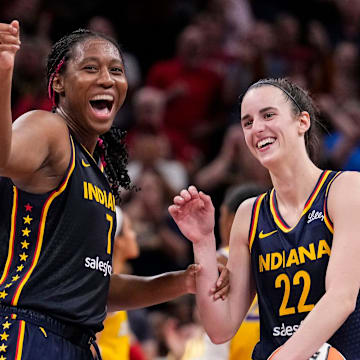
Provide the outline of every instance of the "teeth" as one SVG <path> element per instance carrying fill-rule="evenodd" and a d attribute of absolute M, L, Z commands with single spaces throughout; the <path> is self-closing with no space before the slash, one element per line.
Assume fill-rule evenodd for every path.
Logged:
<path fill-rule="evenodd" d="M 103 94 L 98 94 L 100 95 L 96 95 L 89 100 L 93 101 L 102 100 L 109 101 L 113 101 L 114 99 L 115 98 L 111 95 Z"/>
<path fill-rule="evenodd" d="M 270 137 L 263 139 L 258 142 L 256 146 L 258 147 L 256 148 L 261 148 L 269 144 L 271 144 L 275 142 L 275 139 Z"/>

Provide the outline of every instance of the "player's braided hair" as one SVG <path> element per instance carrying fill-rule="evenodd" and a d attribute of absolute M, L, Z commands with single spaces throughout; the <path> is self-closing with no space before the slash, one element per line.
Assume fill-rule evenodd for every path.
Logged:
<path fill-rule="evenodd" d="M 100 136 L 93 155 L 100 158 L 112 190 L 116 199 L 120 199 L 120 187 L 124 188 L 128 190 L 132 188 L 130 178 L 127 171 L 128 155 L 124 140 L 126 132 L 116 127 L 112 127 L 108 132 Z"/>
<path fill-rule="evenodd" d="M 120 199 L 120 187 L 128 190 L 132 188 L 129 176 L 126 168 L 128 160 L 128 155 L 124 140 L 126 132 L 122 131 L 118 128 L 112 127 L 108 132 L 100 136 L 94 152 L 95 158 L 100 158 L 113 193 L 116 199 Z M 84 29 L 79 29 L 63 37 L 53 45 L 47 60 L 47 84 L 50 99 L 54 102 L 52 111 L 55 112 L 59 99 L 59 94 L 55 93 L 52 88 L 52 83 L 55 76 L 65 71 L 69 59 L 73 56 L 72 51 L 77 43 L 81 43 L 90 38 L 102 38 L 112 43 L 118 50 L 123 62 L 124 60 L 121 48 L 115 40 L 103 34 Z"/>

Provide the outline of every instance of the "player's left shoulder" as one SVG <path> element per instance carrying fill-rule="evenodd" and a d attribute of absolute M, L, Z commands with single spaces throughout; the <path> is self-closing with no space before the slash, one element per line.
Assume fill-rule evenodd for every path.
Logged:
<path fill-rule="evenodd" d="M 356 171 L 344 171 L 339 174 L 334 180 L 329 193 L 338 197 L 350 195 L 359 192 L 360 194 L 360 172 Z"/>
<path fill-rule="evenodd" d="M 347 218 L 346 222 L 351 220 L 350 219 L 354 213 L 358 213 L 360 210 L 360 173 L 355 171 L 345 171 L 335 178 L 329 190 L 327 207 L 329 212 L 330 218 L 334 221 L 340 218 Z"/>

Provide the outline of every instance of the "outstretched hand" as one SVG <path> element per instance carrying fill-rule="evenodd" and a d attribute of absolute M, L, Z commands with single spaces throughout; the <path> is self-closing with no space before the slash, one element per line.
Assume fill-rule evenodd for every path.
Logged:
<path fill-rule="evenodd" d="M 209 291 L 213 296 L 214 300 L 222 299 L 223 301 L 227 297 L 230 290 L 230 278 L 229 280 L 230 275 L 229 270 L 222 264 L 218 262 L 218 269 L 220 274 L 218 278 L 214 287 Z M 184 273 L 185 277 L 187 292 L 194 294 L 196 293 L 196 276 L 201 270 L 201 265 L 197 264 L 192 264 L 187 267 Z"/>
<path fill-rule="evenodd" d="M 213 234 L 214 224 L 215 226 L 214 213 L 214 208 L 210 196 L 198 191 L 195 186 L 189 186 L 189 188 L 181 191 L 179 195 L 175 196 L 174 200 L 174 204 L 169 207 L 169 212 L 185 237 L 194 243 L 201 241 L 201 239 Z"/>
<path fill-rule="evenodd" d="M 20 34 L 19 23 L 17 20 L 13 20 L 10 24 L 0 23 L 0 70 L 7 70 L 11 69 L 14 65 L 15 55 L 18 50 L 19 50 L 20 46 Z"/>

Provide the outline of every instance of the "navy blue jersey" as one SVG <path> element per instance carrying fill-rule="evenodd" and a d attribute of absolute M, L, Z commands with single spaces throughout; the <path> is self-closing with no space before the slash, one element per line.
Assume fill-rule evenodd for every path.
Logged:
<path fill-rule="evenodd" d="M 71 138 L 71 160 L 64 178 L 56 189 L 48 193 L 39 195 L 27 193 L 15 186 L 9 178 L 0 178 L 0 272 L 0 302 L 7 305 L 30 309 L 45 313 L 60 320 L 82 326 L 94 331 L 101 331 L 106 312 L 106 305 L 110 276 L 112 271 L 111 260 L 114 232 L 116 227 L 115 208 L 115 200 L 107 180 L 93 158 L 82 145 Z"/>
<path fill-rule="evenodd" d="M 76 332 L 73 326 L 69 326 L 45 315 L 37 313 L 31 310 L 14 307 L 7 307 L 0 304 L 0 322 L 1 330 L 0 337 L 1 341 L 0 348 L 0 360 L 39 360 L 43 359 L 56 360 L 94 360 L 90 348 L 91 338 L 87 334 Z"/>
<path fill-rule="evenodd" d="M 260 341 L 255 347 L 253 354 L 253 360 L 266 360 L 274 350 L 280 346 L 296 331 L 306 316 L 325 293 L 325 277 L 331 251 L 333 235 L 333 226 L 327 212 L 327 195 L 332 182 L 341 172 L 323 171 L 314 189 L 304 207 L 301 217 L 296 225 L 292 227 L 288 226 L 278 210 L 276 198 L 276 191 L 273 189 L 266 193 L 259 196 L 254 203 L 249 238 L 249 244 L 251 252 L 251 262 L 258 295 L 260 318 Z M 328 342 L 338 349 L 348 360 L 360 359 L 360 306 L 358 297 L 356 310 Z"/>

